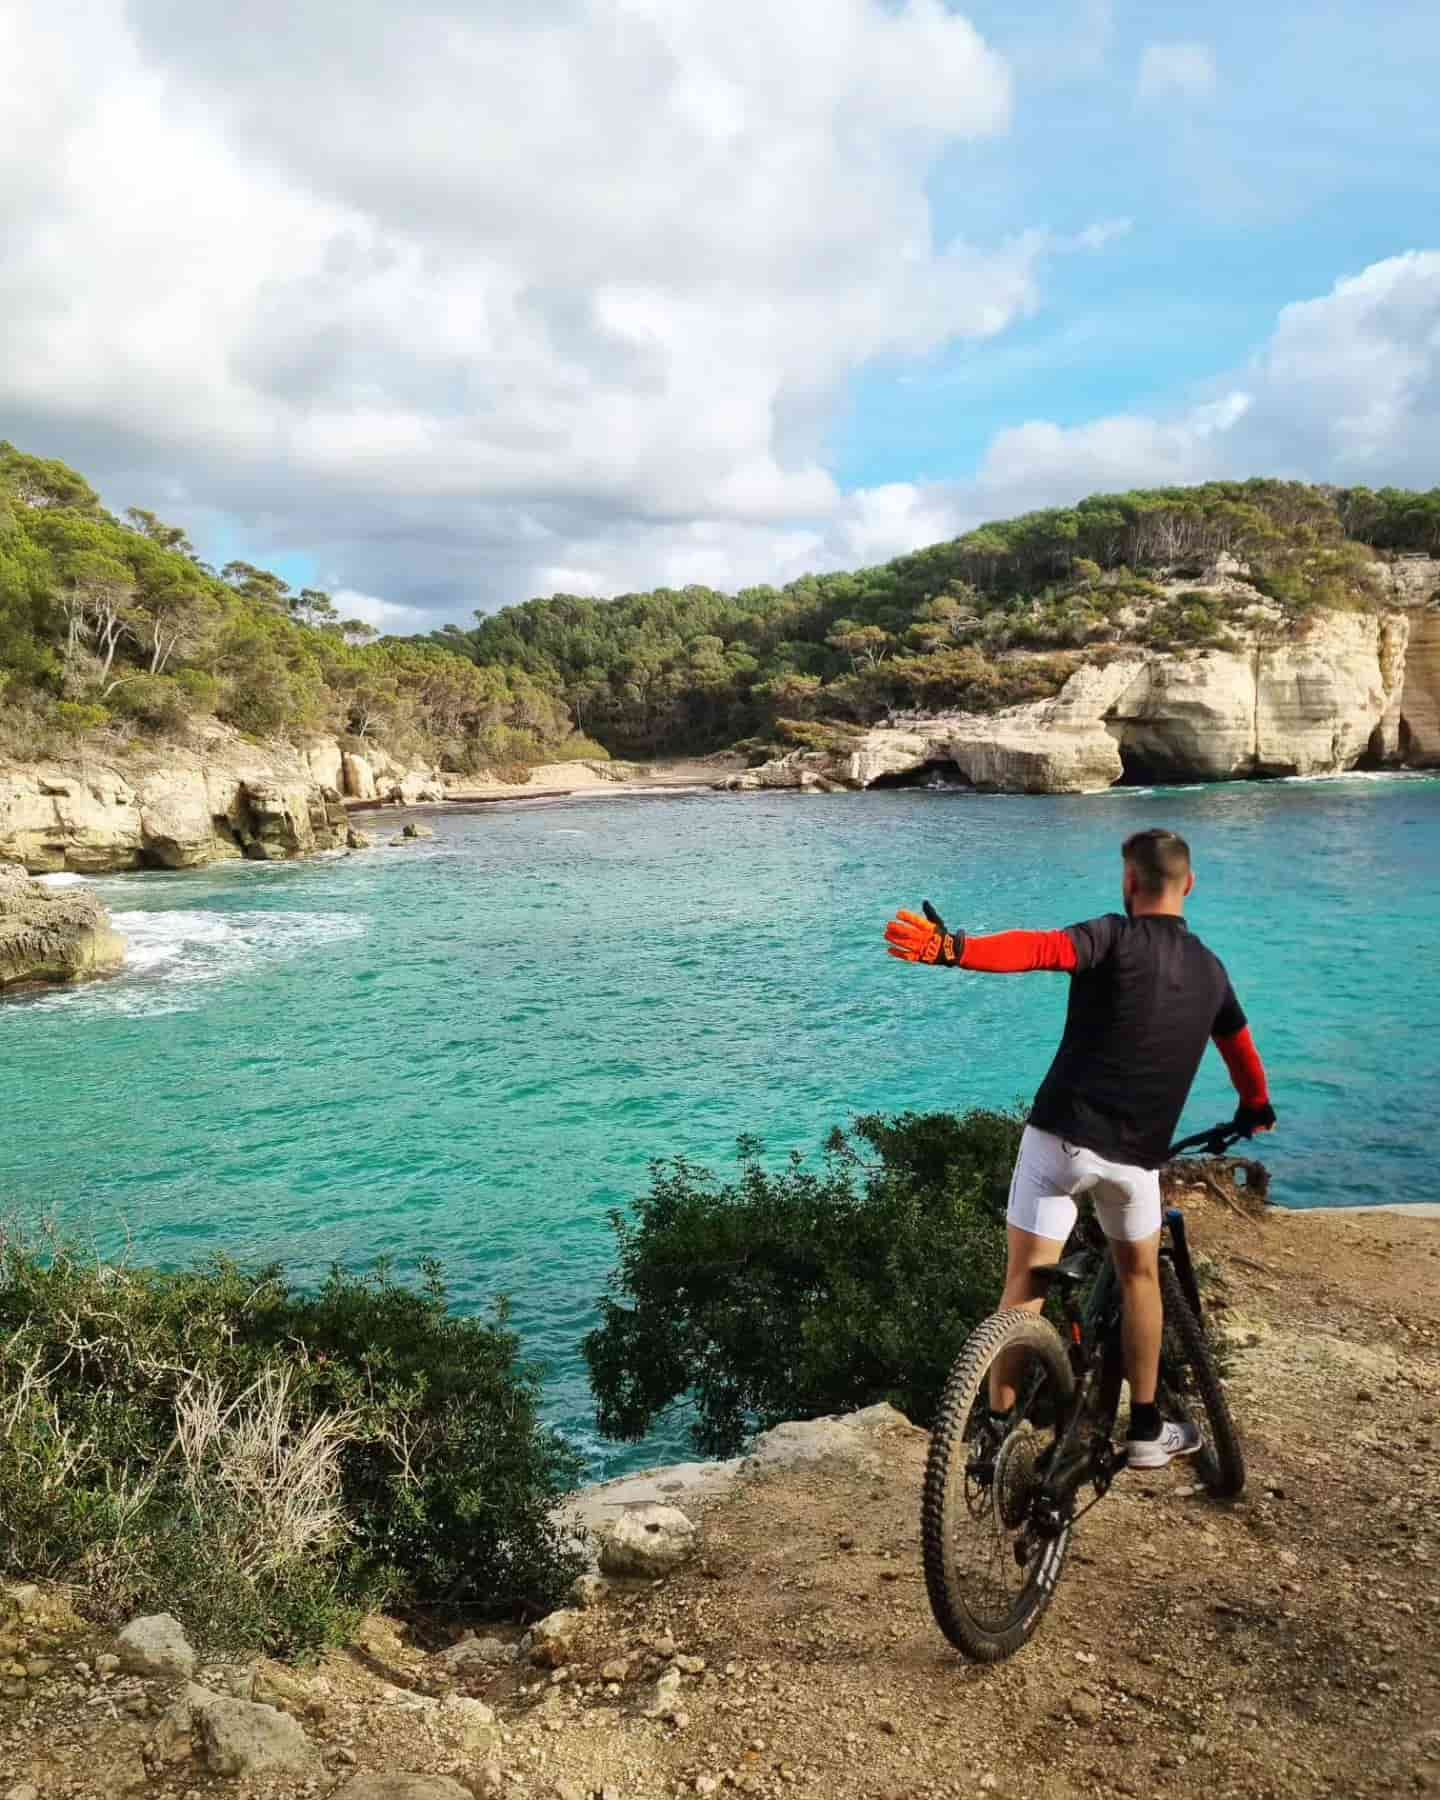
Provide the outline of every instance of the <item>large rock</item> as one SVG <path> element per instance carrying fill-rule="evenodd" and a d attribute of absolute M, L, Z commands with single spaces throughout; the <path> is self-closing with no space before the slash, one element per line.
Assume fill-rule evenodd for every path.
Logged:
<path fill-rule="evenodd" d="M 368 1773 L 354 1776 L 333 1795 L 333 1800 L 472 1800 L 471 1791 L 450 1777 L 413 1774 L 380 1774 Z"/>
<path fill-rule="evenodd" d="M 31 879 L 19 865 L 0 863 L 0 988 L 29 982 L 78 980 L 115 971 L 123 964 L 124 939 L 112 929 L 105 908 L 94 895 L 82 889 L 54 891 Z"/>
<path fill-rule="evenodd" d="M 171 1615 L 161 1614 L 138 1618 L 127 1625 L 117 1636 L 116 1649 L 122 1670 L 127 1674 L 162 1676 L 188 1680 L 195 1670 L 196 1654 L 186 1637 L 180 1622 Z"/>
<path fill-rule="evenodd" d="M 368 758 L 358 753 L 346 752 L 343 757 L 343 792 L 348 798 L 363 801 L 374 800 L 377 796 L 375 772 Z"/>
<path fill-rule="evenodd" d="M 543 1667 L 558 1668 L 571 1661 L 573 1640 L 582 1623 L 581 1614 L 573 1610 L 559 1610 L 537 1621 L 526 1636 L 523 1645 L 533 1663 Z"/>
<path fill-rule="evenodd" d="M 695 1552 L 697 1541 L 696 1527 L 686 1514 L 672 1506 L 650 1504 L 622 1514 L 613 1524 L 600 1549 L 600 1569 L 607 1575 L 623 1578 L 658 1578 L 682 1566 Z"/>
<path fill-rule="evenodd" d="M 338 792 L 344 791 L 343 768 L 343 753 L 338 743 L 329 738 L 314 738 L 305 744 L 303 754 L 311 778 L 317 786 L 330 788 Z"/>
<path fill-rule="evenodd" d="M 203 1698 L 192 1698 L 192 1713 L 208 1771 L 219 1776 L 240 1777 L 283 1773 L 316 1774 L 321 1769 L 319 1755 L 294 1717 L 271 1706 L 207 1693 Z"/>
<path fill-rule="evenodd" d="M 459 1671 L 485 1665 L 502 1665 L 516 1661 L 518 1651 L 516 1645 L 496 1637 L 477 1638 L 474 1634 L 467 1633 L 460 1641 L 437 1654 L 434 1660 L 447 1671 Z"/>
<path fill-rule="evenodd" d="M 434 1731 L 443 1742 L 469 1757 L 485 1756 L 498 1747 L 500 1741 L 495 1711 L 479 1700 L 451 1693 L 442 1698 L 431 1717 Z"/>

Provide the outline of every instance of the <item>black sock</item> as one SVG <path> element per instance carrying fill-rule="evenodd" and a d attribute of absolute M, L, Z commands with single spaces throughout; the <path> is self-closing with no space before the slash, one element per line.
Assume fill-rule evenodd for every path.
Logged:
<path fill-rule="evenodd" d="M 1137 1441 L 1148 1441 L 1160 1437 L 1162 1422 L 1158 1405 L 1154 1403 L 1138 1403 L 1132 1401 L 1130 1412 L 1129 1437 Z"/>

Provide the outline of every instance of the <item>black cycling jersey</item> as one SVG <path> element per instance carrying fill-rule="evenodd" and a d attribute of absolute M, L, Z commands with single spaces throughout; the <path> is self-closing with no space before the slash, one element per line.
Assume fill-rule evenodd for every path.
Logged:
<path fill-rule="evenodd" d="M 1176 916 L 1108 914 L 1064 929 L 1076 955 L 1063 1038 L 1030 1112 L 1030 1123 L 1114 1161 L 1152 1169 L 1163 1163 L 1209 1038 L 1229 1038 L 1247 1025 L 1222 962 Z"/>

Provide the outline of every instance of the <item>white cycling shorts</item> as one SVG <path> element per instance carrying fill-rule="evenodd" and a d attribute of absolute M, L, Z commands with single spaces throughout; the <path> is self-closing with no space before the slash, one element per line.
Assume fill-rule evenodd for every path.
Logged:
<path fill-rule="evenodd" d="M 1035 1236 L 1056 1241 L 1066 1240 L 1077 1219 L 1076 1195 L 1090 1193 L 1100 1225 L 1109 1238 L 1132 1242 L 1141 1241 L 1161 1231 L 1162 1211 L 1158 1171 L 1114 1162 L 1041 1129 L 1026 1125 L 1012 1179 L 1007 1215 L 1009 1223 Z"/>

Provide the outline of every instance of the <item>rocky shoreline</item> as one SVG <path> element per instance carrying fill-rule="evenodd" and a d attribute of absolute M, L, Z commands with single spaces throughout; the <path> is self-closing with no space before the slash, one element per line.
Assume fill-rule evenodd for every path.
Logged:
<path fill-rule="evenodd" d="M 1260 592 L 1234 576 L 1197 593 L 1215 595 L 1243 610 L 1232 648 L 1156 651 L 1125 644 L 1101 648 L 1052 698 L 989 713 L 896 718 L 871 730 L 837 731 L 829 748 L 797 750 L 727 780 L 728 788 L 822 791 L 913 784 L 937 777 L 984 791 L 1047 794 L 1099 792 L 1118 784 L 1188 783 L 1335 774 L 1359 768 L 1440 768 L 1440 562 L 1418 558 L 1402 566 L 1386 611 L 1318 613 L 1286 635 Z"/>
<path fill-rule="evenodd" d="M 523 782 L 460 776 L 397 760 L 381 747 L 350 748 L 333 738 L 313 737 L 296 746 L 258 743 L 212 720 L 184 745 L 20 763 L 0 761 L 0 858 L 37 873 L 99 874 L 141 868 L 190 868 L 231 858 L 283 859 L 347 846 L 351 813 L 388 805 L 464 804 L 693 783 L 728 790 L 836 791 L 943 781 L 1004 793 L 1083 794 L 1115 786 L 1339 774 L 1359 768 L 1440 768 L 1440 561 L 1424 558 L 1395 566 L 1382 610 L 1319 612 L 1288 626 L 1260 592 L 1232 573 L 1195 592 L 1228 606 L 1232 627 L 1227 648 L 1155 650 L 1134 643 L 1093 646 L 1056 696 L 995 712 L 896 717 L 875 728 L 823 727 L 827 747 L 800 749 L 744 770 L 733 756 L 652 769 L 588 760 L 540 768 Z"/>

